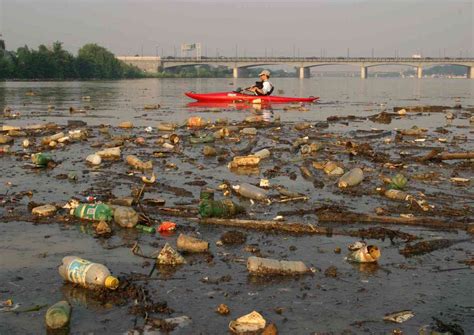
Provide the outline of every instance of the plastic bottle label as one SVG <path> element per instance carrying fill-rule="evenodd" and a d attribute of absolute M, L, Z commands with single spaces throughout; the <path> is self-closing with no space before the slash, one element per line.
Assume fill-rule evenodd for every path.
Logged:
<path fill-rule="evenodd" d="M 95 214 L 97 208 L 95 207 L 91 207 L 93 208 L 88 208 L 86 214 L 87 215 L 93 218 L 94 218 Z"/>
<path fill-rule="evenodd" d="M 94 263 L 92 263 L 86 260 L 82 259 L 77 259 L 72 261 L 69 265 L 67 273 L 68 279 L 69 281 L 80 284 L 85 285 L 86 285 L 86 274 L 89 269 Z"/>

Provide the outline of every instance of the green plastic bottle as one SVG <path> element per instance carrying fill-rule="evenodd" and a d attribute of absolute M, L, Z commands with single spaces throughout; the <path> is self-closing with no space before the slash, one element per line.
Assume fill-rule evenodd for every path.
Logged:
<path fill-rule="evenodd" d="M 202 200 L 199 206 L 199 213 L 202 218 L 216 217 L 217 218 L 229 218 L 241 213 L 245 212 L 244 208 L 236 204 L 229 199 L 225 199 L 217 201 L 209 200 Z"/>
<path fill-rule="evenodd" d="M 406 177 L 402 174 L 400 173 L 396 175 L 391 179 L 391 181 L 390 188 L 393 189 L 403 190 L 406 186 L 408 181 Z"/>
<path fill-rule="evenodd" d="M 31 155 L 32 161 L 34 164 L 40 167 L 44 167 L 47 166 L 48 162 L 49 162 L 53 159 L 52 158 L 49 154 L 41 153 L 42 152 L 34 154 Z"/>
<path fill-rule="evenodd" d="M 156 230 L 154 227 L 151 227 L 143 225 L 138 224 L 134 227 L 138 230 L 152 234 L 153 234 L 157 231 Z"/>
<path fill-rule="evenodd" d="M 189 139 L 190 143 L 192 144 L 211 143 L 215 141 L 213 134 L 198 134 L 195 136 L 191 136 Z"/>
<path fill-rule="evenodd" d="M 111 221 L 113 217 L 113 211 L 109 206 L 105 204 L 100 203 L 98 204 L 81 204 L 73 210 L 73 215 L 76 217 L 87 220 L 98 221 L 104 220 L 105 221 Z"/>
<path fill-rule="evenodd" d="M 209 188 L 205 188 L 201 190 L 200 195 L 200 199 L 201 201 L 206 200 L 214 200 L 214 190 Z"/>

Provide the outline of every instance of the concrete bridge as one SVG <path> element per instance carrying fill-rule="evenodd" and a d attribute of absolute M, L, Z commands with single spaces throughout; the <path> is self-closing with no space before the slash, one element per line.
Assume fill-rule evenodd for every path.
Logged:
<path fill-rule="evenodd" d="M 378 66 L 389 65 L 401 65 L 413 67 L 417 69 L 417 77 L 422 79 L 423 73 L 423 68 L 439 65 L 459 65 L 464 66 L 468 69 L 467 74 L 468 78 L 474 79 L 474 58 L 432 58 L 428 57 L 420 58 L 365 58 L 343 57 L 277 57 L 214 57 L 210 58 L 204 57 L 199 58 L 171 57 L 162 58 L 160 57 L 139 57 L 119 56 L 118 59 L 135 66 L 147 72 L 154 73 L 162 70 L 186 66 L 204 65 L 223 66 L 228 67 L 233 69 L 233 77 L 238 78 L 242 71 L 251 67 L 259 67 L 271 65 L 288 65 L 298 68 L 298 72 L 299 78 L 308 78 L 310 73 L 310 68 L 313 67 L 331 65 L 352 65 L 360 67 L 360 74 L 361 78 L 367 78 L 369 68 Z"/>

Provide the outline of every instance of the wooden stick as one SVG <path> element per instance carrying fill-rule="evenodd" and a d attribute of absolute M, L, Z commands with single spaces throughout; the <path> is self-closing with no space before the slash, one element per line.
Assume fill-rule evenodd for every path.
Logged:
<path fill-rule="evenodd" d="M 243 228 L 247 229 L 284 232 L 301 235 L 325 235 L 329 236 L 334 235 L 338 235 L 374 239 L 378 239 L 386 236 L 391 239 L 394 238 L 398 238 L 409 241 L 417 239 L 416 236 L 398 231 L 389 230 L 389 229 L 373 227 L 374 231 L 371 231 L 371 228 L 359 230 L 349 230 L 349 231 L 327 227 L 314 226 L 310 224 L 292 223 L 284 223 L 275 221 L 263 220 L 219 219 L 221 218 L 207 218 L 199 220 L 199 224 L 218 225 Z"/>
<path fill-rule="evenodd" d="M 468 230 L 470 225 L 462 222 L 447 222 L 434 219 L 430 217 L 411 217 L 413 218 L 397 217 L 381 216 L 358 213 L 350 212 L 338 213 L 325 211 L 327 212 L 321 212 L 317 214 L 319 222 L 351 223 L 371 223 L 394 224 L 414 226 L 420 226 L 445 229 L 459 229 Z"/>
<path fill-rule="evenodd" d="M 474 150 L 473 152 L 469 152 L 451 153 L 442 153 L 439 155 L 439 159 L 442 160 L 448 160 L 467 159 L 474 159 Z"/>
<path fill-rule="evenodd" d="M 474 159 L 474 151 L 466 152 L 451 153 L 441 152 L 436 149 L 434 149 L 424 156 L 417 159 L 420 161 L 435 160 L 450 160 L 469 159 Z"/>

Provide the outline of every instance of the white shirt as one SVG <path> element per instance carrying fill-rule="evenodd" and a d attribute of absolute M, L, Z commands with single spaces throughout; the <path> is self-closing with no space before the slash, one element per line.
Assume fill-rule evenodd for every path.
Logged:
<path fill-rule="evenodd" d="M 263 86 L 262 90 L 264 94 L 268 94 L 272 88 L 272 85 L 268 80 L 263 82 Z"/>

